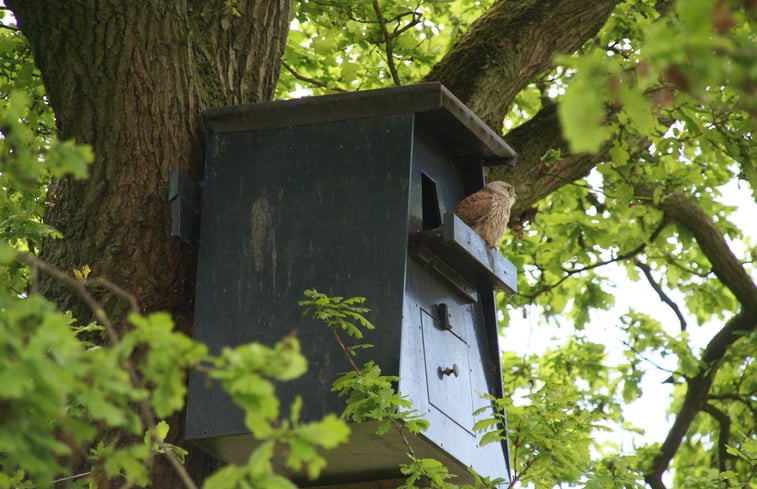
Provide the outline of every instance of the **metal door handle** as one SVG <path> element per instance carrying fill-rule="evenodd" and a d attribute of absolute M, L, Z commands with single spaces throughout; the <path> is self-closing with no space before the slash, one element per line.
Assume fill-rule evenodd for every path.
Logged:
<path fill-rule="evenodd" d="M 454 374 L 455 378 L 459 376 L 459 369 L 456 363 L 450 368 L 451 367 L 446 368 L 438 367 L 438 371 L 441 378 L 442 376 Z"/>

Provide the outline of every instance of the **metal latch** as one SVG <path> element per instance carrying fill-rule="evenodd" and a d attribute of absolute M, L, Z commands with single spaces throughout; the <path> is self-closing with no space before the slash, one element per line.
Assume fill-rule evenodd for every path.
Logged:
<path fill-rule="evenodd" d="M 200 186 L 189 177 L 177 170 L 171 170 L 169 176 L 169 192 L 168 199 L 171 206 L 171 236 L 178 237 L 187 243 L 192 245 L 196 245 L 198 232 L 200 208 L 199 204 L 200 196 Z"/>
<path fill-rule="evenodd" d="M 449 308 L 446 303 L 441 303 L 437 305 L 437 312 L 439 319 L 440 328 L 447 331 L 452 329 L 453 327 L 450 321 L 451 317 L 449 312 Z"/>

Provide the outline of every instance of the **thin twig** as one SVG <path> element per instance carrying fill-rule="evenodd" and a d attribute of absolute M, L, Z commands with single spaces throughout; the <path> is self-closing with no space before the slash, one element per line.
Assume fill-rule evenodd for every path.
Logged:
<path fill-rule="evenodd" d="M 641 269 L 651 287 L 656 291 L 661 301 L 667 304 L 673 311 L 676 315 L 680 323 L 681 331 L 686 331 L 687 323 L 677 304 L 665 293 L 660 284 L 657 283 L 652 275 L 650 267 L 646 264 L 635 258 L 633 262 L 637 267 Z"/>
<path fill-rule="evenodd" d="M 306 82 L 318 87 L 339 92 L 345 92 L 345 90 L 336 86 L 333 86 L 315 79 L 313 78 L 307 77 L 296 72 L 293 67 L 292 67 L 284 61 L 282 59 L 281 63 L 284 68 L 295 78 L 301 81 Z"/>
<path fill-rule="evenodd" d="M 109 342 L 114 346 L 118 344 L 120 340 L 119 336 L 113 323 L 98 301 L 90 294 L 85 282 L 79 280 L 63 271 L 32 255 L 17 251 L 15 255 L 16 259 L 51 276 L 61 283 L 70 287 L 84 302 L 91 310 L 98 322 L 102 324 L 108 337 Z M 143 400 L 138 403 L 140 410 L 140 419 L 149 427 L 155 427 L 155 419 L 151 408 L 147 400 Z M 138 388 L 143 387 L 138 375 L 130 361 L 125 360 L 123 366 L 130 378 L 132 385 Z M 148 462 L 152 463 L 152 453 Z"/>
<path fill-rule="evenodd" d="M 16 259 L 32 268 L 50 275 L 58 281 L 72 288 L 91 310 L 95 317 L 103 326 L 110 342 L 115 345 L 119 342 L 119 337 L 113 324 L 103 308 L 89 292 L 84 282 L 80 281 L 61 270 L 31 255 L 18 251 L 15 254 Z"/>
<path fill-rule="evenodd" d="M 413 20 L 412 20 L 403 26 L 395 28 L 392 34 L 393 38 L 398 36 L 416 25 L 420 23 L 421 15 L 417 12 L 411 12 L 413 15 Z"/>
<path fill-rule="evenodd" d="M 516 294 L 531 300 L 533 300 L 540 295 L 557 287 L 574 275 L 617 262 L 629 259 L 634 257 L 645 250 L 648 244 L 653 243 L 662 231 L 667 226 L 668 220 L 663 218 L 659 223 L 657 228 L 653 231 L 648 240 L 643 243 L 636 248 L 626 253 L 618 255 L 611 259 L 590 264 L 580 268 L 570 269 L 562 268 L 566 274 L 554 283 L 542 286 L 534 293 L 529 295 L 523 294 Z M 541 277 L 545 276 L 542 272 Z"/>
<path fill-rule="evenodd" d="M 91 279 L 85 279 L 84 281 L 85 285 L 92 286 L 101 286 L 107 289 L 111 292 L 127 301 L 130 306 L 130 310 L 137 314 L 141 313 L 135 296 L 116 284 L 102 277 L 98 277 Z"/>
<path fill-rule="evenodd" d="M 77 479 L 91 475 L 94 472 L 90 471 L 82 473 L 59 478 L 44 484 L 45 486 L 51 485 L 55 485 L 59 483 Z M 42 486 L 31 486 L 31 489 L 36 489 Z"/>
<path fill-rule="evenodd" d="M 396 86 L 400 86 L 402 84 L 399 77 L 393 58 L 393 35 L 388 32 L 384 18 L 379 5 L 378 0 L 373 0 L 373 7 L 378 19 L 380 28 L 385 41 L 385 45 L 387 64 L 393 81 Z"/>
<path fill-rule="evenodd" d="M 382 410 L 387 417 L 398 432 L 408 452 L 413 459 L 416 458 L 414 450 L 411 445 L 405 434 L 405 429 L 403 424 L 399 421 L 391 416 L 382 405 Z M 362 378 L 362 374 L 361 371 L 354 361 L 350 352 L 350 348 L 345 345 L 338 333 L 335 327 L 331 327 L 332 332 L 337 342 L 340 346 L 348 361 L 358 376 Z"/>
<path fill-rule="evenodd" d="M 359 368 L 354 361 L 351 353 L 349 348 L 344 344 L 335 327 L 331 327 L 332 334 L 342 350 L 351 366 L 358 375 L 358 376 L 362 376 Z"/>
<path fill-rule="evenodd" d="M 671 378 L 674 375 L 679 375 L 682 377 L 687 378 L 683 374 L 677 371 L 666 368 L 660 365 L 644 355 L 643 353 L 630 343 L 625 340 L 617 338 L 623 345 L 627 347 L 642 360 L 650 364 L 658 370 L 667 373 L 671 374 Z"/>
<path fill-rule="evenodd" d="M 120 340 L 114 325 L 103 308 L 91 294 L 87 287 L 94 285 L 102 286 L 128 301 L 133 311 L 138 312 L 139 308 L 135 297 L 119 286 L 103 278 L 94 279 L 81 281 L 59 269 L 32 255 L 17 251 L 15 255 L 16 259 L 34 270 L 43 272 L 53 277 L 61 283 L 70 287 L 82 299 L 105 329 L 111 344 L 115 346 Z M 138 402 L 140 410 L 140 418 L 149 431 L 151 440 L 159 441 L 168 459 L 188 489 L 197 489 L 196 485 L 192 480 L 185 468 L 166 444 L 156 439 L 154 433 L 156 425 L 154 414 L 148 400 L 144 399 Z M 127 359 L 123 365 L 129 376 L 132 385 L 136 388 L 142 390 L 144 386 L 131 362 Z M 151 450 L 146 461 L 148 468 L 153 466 L 154 454 Z M 131 487 L 133 484 L 127 482 L 124 487 Z"/>
<path fill-rule="evenodd" d="M 724 400 L 730 400 L 742 403 L 753 415 L 754 418 L 757 419 L 757 404 L 754 404 L 749 400 L 754 397 L 757 393 L 745 394 L 746 395 L 732 394 L 727 393 L 723 394 L 709 394 L 708 399 L 721 401 Z"/>
<path fill-rule="evenodd" d="M 170 463 L 178 474 L 187 489 L 198 489 L 197 485 L 194 482 L 183 464 L 181 463 L 173 452 L 170 446 L 163 442 L 159 443 L 163 450 L 163 454 L 167 457 Z"/>
<path fill-rule="evenodd" d="M 538 455 L 533 458 L 527 461 L 523 468 L 521 472 L 513 474 L 513 478 L 508 486 L 508 489 L 514 488 L 518 482 L 522 480 L 523 476 L 527 473 L 530 468 L 540 457 Z"/>

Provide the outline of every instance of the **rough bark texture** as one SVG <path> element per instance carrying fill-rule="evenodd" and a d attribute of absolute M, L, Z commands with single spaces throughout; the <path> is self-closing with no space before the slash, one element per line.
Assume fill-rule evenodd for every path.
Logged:
<path fill-rule="evenodd" d="M 172 313 L 179 329 L 190 332 L 195 270 L 194 250 L 170 237 L 170 210 L 167 198 L 169 171 L 176 168 L 196 178 L 201 175 L 202 145 L 200 110 L 208 106 L 266 101 L 272 97 L 287 33 L 291 0 L 259 2 L 254 0 L 234 2 L 242 15 L 236 16 L 225 9 L 225 1 L 183 2 L 112 0 L 8 0 L 7 4 L 13 11 L 24 34 L 29 38 L 58 122 L 59 137 L 92 145 L 96 158 L 87 181 L 60 180 L 51 185 L 49 193 L 51 204 L 44 219 L 63 233 L 64 239 L 44 243 L 43 259 L 65 270 L 89 265 L 94 276 L 106 277 L 132 293 L 144 311 L 166 310 Z M 80 319 L 90 315 L 71 292 L 49 280 L 41 282 L 42 291 L 66 309 L 72 309 Z M 116 322 L 122 320 L 127 306 L 111 297 L 100 298 Z M 157 487 L 179 487 L 169 469 L 156 477 Z M 178 417 L 170 425 L 179 426 Z"/>
<path fill-rule="evenodd" d="M 109 2 L 59 2 L 54 6 L 46 2 L 9 2 L 32 45 L 57 119 L 60 138 L 91 144 L 97 158 L 86 181 L 76 182 L 66 179 L 52 183 L 49 193 L 51 204 L 44 219 L 63 233 L 64 239 L 45 243 L 42 258 L 66 270 L 90 265 L 94 275 L 108 277 L 134 294 L 145 310 L 165 308 L 186 319 L 192 284 L 191 253 L 168 237 L 169 209 L 166 200 L 169 168 L 194 169 L 200 160 L 198 102 L 186 41 L 185 15 L 178 3 L 166 12 L 161 5 Z M 77 303 L 75 295 L 43 280 L 42 290 L 62 306 L 73 310 L 78 317 L 87 318 L 87 312 Z"/>
<path fill-rule="evenodd" d="M 505 115 L 515 95 L 538 74 L 552 68 L 554 55 L 572 53 L 599 31 L 619 0 L 556 0 L 544 1 L 522 0 L 497 0 L 490 9 L 474 22 L 448 53 L 426 76 L 426 80 L 439 80 L 474 111 L 482 120 L 496 130 L 500 130 Z"/>
<path fill-rule="evenodd" d="M 184 2 L 130 2 L 114 0 L 97 2 L 56 2 L 42 1 L 8 2 L 33 47 L 57 119 L 60 137 L 92 144 L 96 157 L 89 179 L 78 183 L 67 179 L 53 183 L 50 190 L 52 205 L 44 219 L 62 232 L 65 238 L 45 245 L 43 258 L 67 270 L 89 264 L 95 275 L 108 277 L 134 294 L 144 310 L 167 310 L 173 313 L 183 330 L 189 331 L 194 271 L 192 250 L 169 237 L 170 217 L 167 196 L 169 170 L 178 169 L 198 179 L 201 172 L 200 110 L 211 105 L 226 105 L 267 100 L 272 97 L 287 30 L 290 2 L 241 2 L 239 17 L 224 10 L 224 1 L 206 2 L 195 8 Z M 87 315 L 71 294 L 47 280 L 42 289 L 83 318 Z"/>

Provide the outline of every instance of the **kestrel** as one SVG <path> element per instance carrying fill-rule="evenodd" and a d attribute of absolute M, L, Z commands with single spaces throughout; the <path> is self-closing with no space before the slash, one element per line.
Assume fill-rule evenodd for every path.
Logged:
<path fill-rule="evenodd" d="M 510 218 L 510 210 L 516 199 L 515 191 L 512 185 L 503 181 L 494 181 L 489 183 L 479 191 L 468 196 L 455 207 L 455 214 L 483 238 L 490 247 L 494 248 L 503 236 Z"/>

